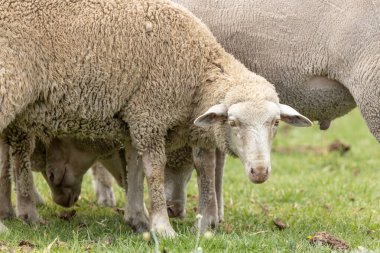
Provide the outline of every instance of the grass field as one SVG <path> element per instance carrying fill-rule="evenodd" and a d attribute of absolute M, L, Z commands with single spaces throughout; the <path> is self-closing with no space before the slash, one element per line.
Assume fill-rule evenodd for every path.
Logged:
<path fill-rule="evenodd" d="M 357 110 L 348 115 L 333 122 L 329 130 L 324 132 L 319 130 L 317 126 L 307 129 L 281 127 L 274 145 L 277 151 L 272 154 L 272 174 L 269 181 L 261 185 L 251 184 L 246 177 L 239 160 L 228 158 L 224 180 L 225 220 L 217 229 L 212 239 L 201 238 L 200 245 L 205 252 L 331 252 L 330 248 L 321 245 L 313 246 L 309 244 L 307 237 L 319 231 L 325 231 L 347 242 L 354 251 L 360 246 L 380 253 L 380 146 L 370 133 Z M 64 209 L 52 204 L 47 186 L 39 176 L 37 180 L 39 188 L 48 204 L 39 208 L 40 215 L 48 222 L 46 225 L 28 226 L 17 220 L 4 221 L 9 229 L 8 233 L 0 235 L 0 250 L 20 251 L 26 250 L 60 252 L 152 252 L 153 244 L 144 241 L 141 235 L 133 234 L 131 230 L 123 224 L 123 217 L 112 208 L 100 207 L 96 205 L 90 177 L 86 176 L 83 186 L 82 198 L 75 207 L 77 214 L 71 221 L 65 221 L 57 218 L 56 213 Z M 173 225 L 179 236 L 173 240 L 160 240 L 160 247 L 168 252 L 190 252 L 194 250 L 195 236 L 192 226 L 195 219 L 195 210 L 197 199 L 196 182 L 194 174 L 188 188 L 188 216 L 182 220 L 172 220 Z M 352 149 L 343 155 L 339 152 L 327 152 L 327 146 L 336 139 L 350 145 Z M 278 230 L 272 222 L 277 217 L 290 226 L 284 230 Z M 124 207 L 124 198 L 121 189 L 115 186 L 118 207 Z M 22 239 L 32 243 L 34 247 L 18 246 Z M 55 243 L 48 247 L 55 239 Z"/>

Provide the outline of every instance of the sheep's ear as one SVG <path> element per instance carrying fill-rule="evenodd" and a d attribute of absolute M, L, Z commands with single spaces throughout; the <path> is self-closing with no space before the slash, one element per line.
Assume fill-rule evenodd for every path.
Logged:
<path fill-rule="evenodd" d="M 283 104 L 279 104 L 281 116 L 281 120 L 291 125 L 299 127 L 308 127 L 314 124 L 306 117 L 302 115 L 290 106 Z"/>
<path fill-rule="evenodd" d="M 211 107 L 203 114 L 196 118 L 194 122 L 195 125 L 201 127 L 207 127 L 222 121 L 226 119 L 228 114 L 228 108 L 223 104 L 218 104 Z"/>

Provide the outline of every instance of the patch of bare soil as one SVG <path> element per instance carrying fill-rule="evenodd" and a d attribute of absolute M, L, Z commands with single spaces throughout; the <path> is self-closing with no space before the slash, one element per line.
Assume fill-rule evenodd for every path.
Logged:
<path fill-rule="evenodd" d="M 318 232 L 313 236 L 311 236 L 307 239 L 309 239 L 309 243 L 313 245 L 322 244 L 320 245 L 328 246 L 333 249 L 336 250 L 349 250 L 350 247 L 349 246 L 346 242 L 325 232 Z"/>
<path fill-rule="evenodd" d="M 338 152 L 342 155 L 346 154 L 350 149 L 350 145 L 346 144 L 339 140 L 335 140 L 327 146 L 323 147 L 314 146 L 308 145 L 304 146 L 286 147 L 274 147 L 272 152 L 276 152 L 282 154 L 289 154 L 296 153 L 307 154 L 309 153 L 319 155 L 323 155 L 334 152 Z"/>
<path fill-rule="evenodd" d="M 67 211 L 63 211 L 57 214 L 57 217 L 63 220 L 69 221 L 70 220 L 76 215 L 76 210 L 72 209 L 74 210 Z"/>
<path fill-rule="evenodd" d="M 36 246 L 32 243 L 26 240 L 21 240 L 18 245 L 19 246 L 19 250 L 22 252 L 28 252 L 32 251 L 35 247 Z"/>

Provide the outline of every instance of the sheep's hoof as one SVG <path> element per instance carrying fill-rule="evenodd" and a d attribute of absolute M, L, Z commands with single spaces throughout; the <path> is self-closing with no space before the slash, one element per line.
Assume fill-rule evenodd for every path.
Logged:
<path fill-rule="evenodd" d="M 131 227 L 133 230 L 133 231 L 137 233 L 141 233 L 149 231 L 149 222 L 147 216 L 146 217 L 145 213 L 138 213 L 134 215 L 127 215 L 127 213 L 126 212 L 125 220 L 127 225 Z"/>
<path fill-rule="evenodd" d="M 215 229 L 220 221 L 217 215 L 208 215 L 204 214 L 202 218 L 200 228 L 198 221 L 196 221 L 195 226 L 199 229 L 202 234 L 206 231 L 211 228 L 211 229 Z"/>
<path fill-rule="evenodd" d="M 30 224 L 37 224 L 41 221 L 38 215 L 37 211 L 33 211 L 31 212 L 21 212 L 17 214 L 17 217 L 25 222 L 25 223 Z"/>
<path fill-rule="evenodd" d="M 13 209 L 8 210 L 10 209 L 6 210 L 0 210 L 0 219 L 10 219 L 15 217 L 15 213 L 14 213 Z"/>
<path fill-rule="evenodd" d="M 135 219 L 128 219 L 130 220 L 126 220 L 127 225 L 131 227 L 135 233 L 141 233 L 149 231 L 149 224 L 147 222 L 143 221 L 139 221 Z"/>
<path fill-rule="evenodd" d="M 170 225 L 169 227 L 157 226 L 156 228 L 155 226 L 155 231 L 157 231 L 157 234 L 162 237 L 169 239 L 171 238 L 175 238 L 177 234 L 176 233 L 172 227 Z"/>

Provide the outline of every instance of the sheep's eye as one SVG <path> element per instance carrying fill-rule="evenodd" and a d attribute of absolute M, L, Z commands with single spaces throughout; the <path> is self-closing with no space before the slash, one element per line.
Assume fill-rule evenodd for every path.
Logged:
<path fill-rule="evenodd" d="M 276 121 L 275 119 L 274 126 L 277 127 L 278 127 L 279 123 L 279 122 L 278 118 Z"/>
<path fill-rule="evenodd" d="M 232 127 L 237 127 L 237 122 L 234 120 L 228 120 L 228 124 Z"/>

